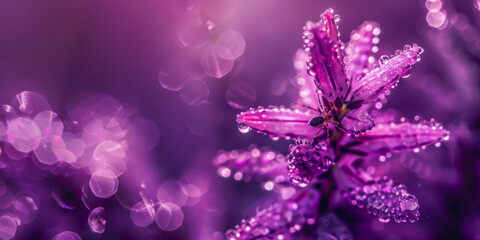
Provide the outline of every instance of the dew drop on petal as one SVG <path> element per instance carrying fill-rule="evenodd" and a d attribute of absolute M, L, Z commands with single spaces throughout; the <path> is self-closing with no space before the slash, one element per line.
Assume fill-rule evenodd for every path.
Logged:
<path fill-rule="evenodd" d="M 176 91 L 180 90 L 183 86 L 183 85 L 188 79 L 188 73 L 187 68 L 184 63 L 178 60 L 173 60 L 164 64 L 160 70 L 158 76 L 158 80 L 161 86 L 167 90 Z"/>
<path fill-rule="evenodd" d="M 98 170 L 92 174 L 89 181 L 89 185 L 94 195 L 100 198 L 107 198 L 113 195 L 117 191 L 118 187 L 118 180 L 114 173 L 111 171 L 107 169 L 100 169 L 102 170 Z"/>
<path fill-rule="evenodd" d="M 405 210 L 412 211 L 418 208 L 418 201 L 416 197 L 412 195 L 408 195 L 403 199 L 402 199 L 400 203 L 400 208 L 401 206 L 402 211 L 407 211 Z"/>
<path fill-rule="evenodd" d="M 246 126 L 248 125 L 242 123 L 238 123 L 238 128 L 241 133 L 248 133 L 250 130 L 249 126 Z"/>
<path fill-rule="evenodd" d="M 180 43 L 186 47 L 194 48 L 198 48 L 202 47 L 208 42 L 209 36 L 209 30 L 207 25 L 205 24 L 201 24 L 197 26 L 187 26 L 182 28 L 177 31 L 177 36 Z"/>
<path fill-rule="evenodd" d="M 244 82 L 238 82 L 231 84 L 227 90 L 226 95 L 226 99 L 229 105 L 237 109 L 244 109 L 250 106 L 256 99 L 256 92 L 254 88 L 248 83 Z"/>
<path fill-rule="evenodd" d="M 185 85 L 180 91 L 179 94 L 183 101 L 189 105 L 193 106 L 197 106 L 203 103 L 208 99 L 209 93 L 209 89 L 207 85 L 204 81 L 200 80 L 189 80 Z"/>
<path fill-rule="evenodd" d="M 80 236 L 77 233 L 69 231 L 65 231 L 60 233 L 59 233 L 55 235 L 52 239 L 53 240 L 82 240 Z"/>
<path fill-rule="evenodd" d="M 155 220 L 160 229 L 164 230 L 165 231 L 172 231 L 178 228 L 182 225 L 184 217 L 184 215 L 181 209 L 176 204 L 170 203 L 162 203 L 155 213 Z"/>
<path fill-rule="evenodd" d="M 15 236 L 17 228 L 17 224 L 14 218 L 13 217 L 6 215 L 4 215 L 0 217 L 0 239 L 4 240 L 8 240 L 13 238 Z"/>
<path fill-rule="evenodd" d="M 93 209 L 90 214 L 88 218 L 88 223 L 90 227 L 91 230 L 96 233 L 102 233 L 105 231 L 106 219 L 106 212 L 104 208 L 102 207 L 98 207 L 94 209 Z"/>
<path fill-rule="evenodd" d="M 244 53 L 246 44 L 244 39 L 242 35 L 237 31 L 233 30 L 227 30 L 222 33 L 217 40 L 216 43 L 217 46 L 222 46 L 228 49 L 230 53 L 229 55 L 219 55 L 225 59 L 234 60 L 241 56 Z"/>
<path fill-rule="evenodd" d="M 151 224 L 154 220 L 155 216 L 155 211 L 153 207 L 154 206 L 146 205 L 143 201 L 141 202 L 136 203 L 130 211 L 130 217 L 133 223 L 137 226 L 142 227 L 146 227 Z"/>
<path fill-rule="evenodd" d="M 228 48 L 220 46 L 213 46 L 206 49 L 203 54 L 200 60 L 200 64 L 205 74 L 212 77 L 217 78 L 222 78 L 232 70 L 233 66 L 233 60 L 220 57 L 220 55 L 225 56 L 229 56 L 229 52 Z M 231 56 L 227 58 L 232 58 Z"/>

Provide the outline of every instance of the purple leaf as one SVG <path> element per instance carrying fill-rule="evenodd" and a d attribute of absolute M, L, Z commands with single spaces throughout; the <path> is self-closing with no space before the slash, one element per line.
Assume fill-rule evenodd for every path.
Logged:
<path fill-rule="evenodd" d="M 349 77 L 351 83 L 359 81 L 362 77 L 366 75 L 373 67 L 375 61 L 374 56 L 378 49 L 376 46 L 379 40 L 378 36 L 380 33 L 380 29 L 378 24 L 374 22 L 365 22 L 356 30 L 352 31 L 350 37 L 350 41 L 347 45 L 345 49 L 345 57 L 344 61 L 346 66 L 346 75 L 348 79 Z"/>
<path fill-rule="evenodd" d="M 397 152 L 409 150 L 419 151 L 420 148 L 424 148 L 425 146 L 437 143 L 448 139 L 449 135 L 448 131 L 444 129 L 442 125 L 433 121 L 428 122 L 413 123 L 408 122 L 394 123 L 383 123 L 379 124 L 374 128 L 365 134 L 355 139 L 357 141 L 359 140 L 365 143 L 361 145 L 362 151 L 367 151 L 369 154 L 378 155 L 386 154 L 392 152 Z"/>
<path fill-rule="evenodd" d="M 367 111 L 363 109 L 355 109 L 348 112 L 341 121 L 341 127 L 349 133 L 355 135 L 366 132 L 367 131 L 372 129 L 375 125 L 373 118 L 369 115 Z"/>
<path fill-rule="evenodd" d="M 394 185 L 392 180 L 387 177 L 382 177 L 384 178 L 369 181 L 356 187 L 346 189 L 344 195 L 351 204 L 363 209 L 364 208 L 371 214 L 378 217 L 378 220 L 382 222 L 389 222 L 392 218 L 397 223 L 410 221 L 412 223 L 418 220 L 420 214 L 418 210 L 419 207 L 417 198 L 406 191 L 406 187 L 403 185 Z"/>
<path fill-rule="evenodd" d="M 315 128 L 308 125 L 310 118 L 314 116 L 312 112 L 303 112 L 297 109 L 293 110 L 282 107 L 275 107 L 273 106 L 268 108 L 258 107 L 256 110 L 252 109 L 237 115 L 237 121 L 241 130 L 245 130 L 245 126 L 254 130 L 255 131 L 268 135 L 273 138 L 276 137 L 283 137 L 287 139 L 298 137 L 304 137 L 308 139 L 312 139 L 318 131 L 318 128 Z"/>
<path fill-rule="evenodd" d="M 261 148 L 251 145 L 248 149 L 244 150 L 224 151 L 223 150 L 219 151 L 213 161 L 214 166 L 216 166 L 218 174 L 223 177 L 232 177 L 238 181 L 242 180 L 247 182 L 253 180 L 253 181 L 264 182 L 270 181 L 273 183 L 278 183 L 286 180 L 287 172 L 287 164 L 285 156 L 279 153 L 273 151 L 265 147 Z"/>
<path fill-rule="evenodd" d="M 262 239 L 268 240 L 279 239 L 291 240 L 298 239 L 294 234 L 302 234 L 301 230 L 305 227 L 311 226 L 316 224 L 318 219 L 318 212 L 319 194 L 316 190 L 309 190 L 301 191 L 288 200 L 276 203 L 269 207 L 258 212 L 257 212 L 256 216 L 248 220 L 242 220 L 240 224 L 235 227 L 235 229 L 231 229 L 226 232 L 226 236 L 228 240 L 239 240 Z"/>
<path fill-rule="evenodd" d="M 297 185 L 305 188 L 311 180 L 317 176 L 329 170 L 334 164 L 333 154 L 330 153 L 326 142 L 309 142 L 302 138 L 295 139 L 295 144 L 290 145 L 289 150 L 289 155 L 287 156 L 288 162 L 288 174 L 293 185 Z"/>
<path fill-rule="evenodd" d="M 317 23 L 308 22 L 304 29 L 304 48 L 310 57 L 307 64 L 309 68 L 308 70 L 309 74 L 315 77 L 315 84 L 322 94 L 328 101 L 332 102 L 338 97 L 343 97 L 347 89 L 346 75 L 345 77 L 343 66 L 342 45 L 341 41 L 340 41 L 334 14 L 332 9 L 329 9 L 322 14 L 319 22 Z"/>
<path fill-rule="evenodd" d="M 395 86 L 400 78 L 401 77 L 408 77 L 411 69 L 414 64 L 420 60 L 420 55 L 423 51 L 423 49 L 415 44 L 412 46 L 406 45 L 403 51 L 398 50 L 394 57 L 389 58 L 385 56 L 380 57 L 380 66 L 371 71 L 360 80 L 352 82 L 352 96 L 353 100 L 363 100 L 367 103 L 375 101 L 382 93 Z"/>

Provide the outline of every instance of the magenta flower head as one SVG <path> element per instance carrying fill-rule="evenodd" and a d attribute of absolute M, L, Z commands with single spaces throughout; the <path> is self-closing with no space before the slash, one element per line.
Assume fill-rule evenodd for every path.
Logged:
<path fill-rule="evenodd" d="M 372 176 L 363 169 L 372 161 L 378 159 L 384 161 L 395 153 L 406 151 L 417 152 L 429 145 L 449 139 L 449 132 L 433 119 L 429 121 L 423 121 L 417 116 L 412 123 L 403 118 L 398 122 L 388 114 L 377 111 L 385 100 L 390 90 L 396 86 L 400 79 L 408 77 L 413 65 L 419 61 L 423 49 L 415 44 L 406 46 L 391 56 L 382 56 L 377 63 L 374 56 L 378 50 L 380 28 L 376 22 L 365 22 L 352 32 L 350 41 L 346 44 L 340 41 L 337 23 L 340 19 L 330 8 L 322 14 L 318 23 L 308 22 L 303 32 L 304 48 L 296 53 L 294 65 L 297 71 L 297 81 L 301 86 L 298 100 L 289 108 L 281 106 L 258 107 L 236 115 L 240 131 L 245 133 L 251 130 L 267 135 L 274 139 L 283 138 L 296 141 L 289 147 L 289 153 L 286 157 L 287 173 L 291 183 L 297 190 L 297 195 L 283 196 L 285 203 L 271 207 L 267 216 L 282 215 L 277 211 L 296 211 L 286 207 L 293 202 L 299 205 L 296 196 L 304 191 L 300 187 L 319 192 L 319 201 L 323 204 L 310 204 L 312 210 L 316 212 L 314 220 L 295 225 L 299 228 L 319 228 L 317 221 L 339 205 L 332 203 L 338 199 L 332 196 L 337 192 L 344 196 L 344 200 L 376 216 L 382 222 L 414 222 L 419 219 L 419 200 L 413 195 L 408 193 L 405 186 L 397 183 L 385 176 Z M 227 234 L 230 239 L 289 239 L 283 237 L 297 232 L 288 230 L 289 222 L 260 236 L 247 231 L 253 227 L 244 222 L 236 230 L 232 230 Z M 240 161 L 228 160 L 237 163 L 228 170 L 242 169 L 242 175 L 258 175 L 259 171 L 246 174 L 245 169 L 262 169 L 253 166 L 263 161 L 246 161 L 244 156 Z M 279 178 L 271 174 L 281 175 L 283 171 L 266 171 L 269 179 Z M 266 212 L 262 211 L 254 218 L 255 224 L 265 218 Z M 275 168 L 282 165 L 277 153 L 275 160 Z M 219 155 L 215 164 L 225 170 L 225 164 L 218 164 Z M 233 157 L 241 157 L 240 153 Z"/>

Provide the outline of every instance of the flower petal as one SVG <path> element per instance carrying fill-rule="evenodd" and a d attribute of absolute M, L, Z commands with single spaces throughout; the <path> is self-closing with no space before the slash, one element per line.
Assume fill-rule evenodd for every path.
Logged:
<path fill-rule="evenodd" d="M 283 107 L 275 107 L 273 106 L 268 108 L 258 107 L 256 110 L 252 109 L 237 115 L 237 121 L 241 130 L 245 129 L 245 126 L 261 133 L 274 137 L 283 137 L 287 139 L 298 137 L 304 137 L 308 139 L 312 139 L 319 129 L 309 126 L 308 121 L 315 115 L 311 112 L 302 112 L 297 109 L 295 110 L 287 109 Z"/>
<path fill-rule="evenodd" d="M 367 131 L 372 129 L 375 125 L 373 118 L 369 115 L 367 111 L 361 108 L 359 109 L 355 109 L 348 112 L 341 121 L 341 127 L 349 133 L 352 134 L 356 134 L 363 133 Z"/>
<path fill-rule="evenodd" d="M 413 123 L 406 122 L 396 123 L 382 123 L 365 134 L 354 139 L 363 142 L 360 149 L 367 152 L 372 155 L 381 155 L 393 152 L 397 152 L 409 150 L 419 151 L 420 148 L 446 140 L 449 138 L 449 132 L 444 129 L 442 125 L 433 121 L 426 122 Z"/>
<path fill-rule="evenodd" d="M 318 216 L 318 211 L 316 211 L 320 200 L 318 191 L 311 189 L 309 190 L 301 191 L 291 198 L 284 201 L 275 203 L 271 206 L 258 212 L 255 217 L 248 220 L 242 220 L 240 224 L 234 229 L 231 229 L 226 232 L 226 239 L 231 240 L 271 239 L 280 239 L 276 237 L 281 235 L 282 239 L 291 240 L 299 238 L 293 235 L 301 235 L 303 228 L 316 224 Z"/>
<path fill-rule="evenodd" d="M 378 179 L 369 181 L 354 188 L 347 188 L 343 195 L 348 199 L 351 204 L 363 209 L 364 208 L 371 214 L 377 216 L 379 221 L 387 223 L 393 218 L 394 221 L 398 223 L 408 221 L 413 223 L 419 219 L 419 207 L 417 198 L 413 195 L 408 193 L 404 185 L 394 185 L 392 180 L 387 177 L 385 177 Z"/>
<path fill-rule="evenodd" d="M 272 184 L 286 181 L 287 171 L 287 164 L 285 156 L 279 153 L 273 151 L 266 147 L 260 148 L 253 145 L 245 150 L 223 151 L 219 151 L 213 160 L 213 164 L 217 167 L 217 173 L 223 177 L 232 177 L 238 181 L 242 180 L 247 182 L 251 180 L 264 183 L 265 182 L 271 181 Z"/>
<path fill-rule="evenodd" d="M 343 68 L 343 58 L 341 49 L 342 43 L 340 42 L 336 24 L 334 18 L 333 10 L 330 9 L 321 15 L 321 20 L 317 23 L 307 22 L 307 23 L 304 29 L 304 48 L 311 58 L 308 60 L 309 74 L 315 77 L 315 84 L 322 94 L 328 101 L 332 102 L 338 97 L 343 97 L 347 89 L 347 83 Z"/>
<path fill-rule="evenodd" d="M 392 87 L 396 85 L 400 77 L 408 77 L 408 76 L 413 65 L 420 60 L 420 55 L 423 51 L 423 49 L 415 44 L 412 46 L 406 45 L 403 51 L 397 51 L 395 56 L 389 59 L 385 56 L 381 57 L 380 62 L 380 66 L 371 71 L 360 80 L 352 82 L 352 100 L 364 100 L 364 103 L 374 102 L 380 95 Z"/>
<path fill-rule="evenodd" d="M 345 49 L 345 60 L 344 58 L 346 75 L 350 82 L 357 82 L 370 71 L 373 67 L 375 59 L 374 60 L 374 55 L 378 50 L 377 44 L 379 40 L 378 36 L 380 33 L 380 29 L 378 24 L 374 22 L 365 22 L 356 30 L 352 31 L 350 38 L 350 41 L 347 45 Z"/>

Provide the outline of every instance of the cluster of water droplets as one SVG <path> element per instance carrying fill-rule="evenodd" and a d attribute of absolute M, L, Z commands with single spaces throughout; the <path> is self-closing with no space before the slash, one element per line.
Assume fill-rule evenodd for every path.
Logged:
<path fill-rule="evenodd" d="M 273 205 L 268 208 L 258 211 L 254 218 L 242 220 L 240 224 L 231 229 L 226 232 L 226 236 L 227 240 L 245 240 L 254 239 L 277 240 L 291 240 L 295 239 L 294 234 L 299 233 L 303 228 L 317 224 L 318 218 L 318 213 L 314 210 L 318 207 L 319 193 L 313 190 L 310 191 L 302 191 L 300 192 L 289 200 L 273 204 Z"/>
<path fill-rule="evenodd" d="M 444 126 L 432 118 L 428 121 L 423 120 L 420 116 L 415 116 L 413 123 L 407 121 L 406 118 L 401 118 L 399 123 L 389 122 L 391 123 L 380 123 L 373 129 L 364 136 L 369 139 L 368 144 L 364 146 L 364 150 L 370 150 L 371 154 L 380 154 L 379 160 L 384 161 L 396 152 L 410 150 L 416 153 L 424 149 L 429 145 L 435 144 L 436 146 L 440 146 L 441 142 L 449 140 L 449 132 L 442 127 Z M 393 136 L 389 138 L 385 138 L 382 136 Z"/>
<path fill-rule="evenodd" d="M 219 151 L 213 160 L 213 164 L 217 167 L 217 173 L 221 176 L 226 178 L 231 177 L 237 181 L 246 181 L 244 182 L 254 181 L 261 182 L 264 189 L 269 191 L 274 189 L 277 184 L 285 182 L 287 175 L 287 164 L 285 156 L 279 153 L 273 151 L 266 147 L 259 148 L 252 144 L 248 149 L 244 150 L 224 151 L 223 150 Z"/>
<path fill-rule="evenodd" d="M 392 218 L 396 223 L 407 222 L 414 222 L 418 220 L 420 214 L 418 209 L 419 207 L 417 198 L 415 196 L 408 193 L 404 185 L 394 185 L 393 181 L 387 177 L 380 178 L 382 179 L 368 181 L 364 185 L 349 189 L 344 192 L 344 197 L 346 197 L 351 204 L 356 206 L 359 208 L 364 208 L 371 214 L 378 217 L 378 220 L 382 222 L 389 222 Z"/>
<path fill-rule="evenodd" d="M 288 164 L 288 175 L 292 184 L 304 187 L 308 186 L 308 183 L 317 176 L 329 170 L 335 163 L 331 155 L 328 151 L 327 143 L 323 141 L 319 142 L 310 142 L 303 138 L 296 138 L 294 144 L 289 145 L 289 155 L 287 156 Z"/>

